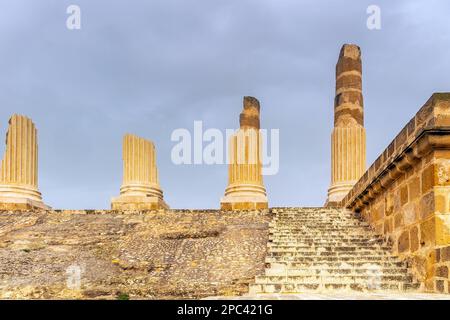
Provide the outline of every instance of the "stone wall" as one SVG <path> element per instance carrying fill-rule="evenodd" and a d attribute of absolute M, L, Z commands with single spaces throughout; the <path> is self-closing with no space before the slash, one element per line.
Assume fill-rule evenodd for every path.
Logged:
<path fill-rule="evenodd" d="M 422 282 L 428 291 L 449 292 L 448 268 L 450 264 L 450 109 L 450 93 L 435 93 L 425 104 L 370 167 L 340 204 L 360 213 L 363 218 L 369 222 L 378 233 L 386 235 L 393 243 L 394 253 L 409 260 L 416 277 Z"/>
<path fill-rule="evenodd" d="M 0 212 L 0 298 L 115 298 L 122 294 L 140 298 L 194 298 L 218 295 L 236 295 L 248 292 L 248 283 L 254 281 L 255 276 L 263 273 L 268 235 L 268 226 L 271 216 L 267 211 L 253 212 L 224 212 L 213 210 L 168 210 L 164 211 L 124 213 L 110 211 L 70 211 Z M 66 282 L 77 267 L 81 272 L 81 286 L 79 290 L 69 288 Z"/>

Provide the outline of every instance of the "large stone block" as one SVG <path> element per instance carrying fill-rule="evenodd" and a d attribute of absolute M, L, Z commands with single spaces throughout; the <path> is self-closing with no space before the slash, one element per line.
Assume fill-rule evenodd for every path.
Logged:
<path fill-rule="evenodd" d="M 400 188 L 400 202 L 402 206 L 408 203 L 408 189 L 407 185 L 405 185 Z"/>
<path fill-rule="evenodd" d="M 435 223 L 436 241 L 436 245 L 449 245 L 450 243 L 450 215 L 446 215 L 438 214 L 435 217 Z"/>
<path fill-rule="evenodd" d="M 435 208 L 434 193 L 431 191 L 425 195 L 423 195 L 421 199 L 419 204 L 420 212 L 420 216 L 423 221 L 433 215 L 435 211 Z"/>
<path fill-rule="evenodd" d="M 408 185 L 409 193 L 409 197 L 410 201 L 413 201 L 417 199 L 420 195 L 421 190 L 420 179 L 417 177 L 415 177 L 411 179 Z"/>
<path fill-rule="evenodd" d="M 415 226 L 411 228 L 410 233 L 410 248 L 411 252 L 415 252 L 420 248 L 419 237 L 419 231 L 417 226 Z"/>
<path fill-rule="evenodd" d="M 449 262 L 450 260 L 450 246 L 446 246 L 448 247 L 441 248 L 440 251 L 440 261 L 445 262 Z"/>
<path fill-rule="evenodd" d="M 421 188 L 422 194 L 424 194 L 428 192 L 435 184 L 434 164 L 431 164 L 423 170 L 421 180 Z"/>
<path fill-rule="evenodd" d="M 435 275 L 438 277 L 448 278 L 449 273 L 448 271 L 448 267 L 446 266 L 439 266 L 437 267 L 436 268 Z"/>
<path fill-rule="evenodd" d="M 410 250 L 410 242 L 409 233 L 408 231 L 404 231 L 400 236 L 398 240 L 398 249 L 399 253 L 404 253 Z"/>
<path fill-rule="evenodd" d="M 436 236 L 435 238 L 436 232 L 435 223 L 435 219 L 436 218 L 432 217 L 427 220 L 423 222 L 421 222 L 420 226 L 421 236 L 420 234 L 421 242 L 421 247 L 433 246 L 435 244 Z"/>
<path fill-rule="evenodd" d="M 406 205 L 405 205 L 402 211 L 403 211 L 403 220 L 405 225 L 407 226 L 416 222 L 417 220 L 416 206 L 414 203 L 410 203 Z"/>

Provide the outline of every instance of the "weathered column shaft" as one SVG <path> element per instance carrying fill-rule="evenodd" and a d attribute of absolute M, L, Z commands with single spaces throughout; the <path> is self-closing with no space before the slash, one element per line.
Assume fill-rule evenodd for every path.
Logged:
<path fill-rule="evenodd" d="M 0 207 L 4 209 L 19 209 L 42 208 L 49 208 L 42 203 L 42 198 L 38 188 L 38 158 L 37 135 L 37 130 L 32 120 L 24 116 L 14 114 L 10 119 L 8 130 L 6 136 L 6 147 L 4 156 L 0 163 Z"/>
<path fill-rule="evenodd" d="M 35 127 L 31 120 L 23 116 L 13 115 L 10 120 L 6 140 L 6 148 L 5 155 L 0 166 L 0 183 L 14 183 L 32 186 L 37 188 L 37 142 L 36 138 L 37 132 Z"/>
<path fill-rule="evenodd" d="M 247 182 L 263 184 L 262 175 L 262 167 L 260 155 L 260 145 L 261 139 L 259 130 L 250 128 L 246 129 L 241 129 L 236 132 L 236 134 L 231 137 L 230 146 L 229 184 L 240 182 Z"/>
<path fill-rule="evenodd" d="M 123 184 L 134 183 L 138 183 L 159 184 L 156 163 L 156 155 L 155 148 L 153 143 L 144 139 L 128 134 L 124 136 L 123 143 Z"/>
<path fill-rule="evenodd" d="M 361 127 L 350 128 L 346 127 L 337 127 L 333 130 L 332 137 L 332 183 L 344 181 L 353 181 L 358 180 L 365 171 L 365 130 Z"/>
<path fill-rule="evenodd" d="M 336 93 L 334 105 L 334 127 L 331 138 L 331 185 L 329 189 L 327 203 L 330 205 L 336 205 L 348 192 L 351 188 L 364 173 L 366 169 L 366 139 L 364 125 L 362 83 L 362 68 L 360 47 L 353 45 L 346 45 L 342 47 L 336 67 Z"/>
<path fill-rule="evenodd" d="M 112 209 L 117 210 L 147 210 L 162 209 L 169 208 L 163 199 L 163 192 L 159 184 L 158 172 L 156 162 L 156 151 L 153 142 L 144 139 L 130 134 L 126 134 L 123 139 L 123 151 L 122 155 L 123 161 L 123 182 L 120 191 L 120 196 L 112 199 Z"/>
<path fill-rule="evenodd" d="M 228 186 L 225 191 L 225 196 L 221 200 L 221 207 L 223 210 L 258 209 L 263 209 L 268 207 L 268 202 L 262 176 L 261 144 L 260 125 L 260 108 L 259 101 L 252 97 L 244 97 L 244 109 L 240 116 L 240 129 L 230 138 L 229 147 L 229 171 Z"/>

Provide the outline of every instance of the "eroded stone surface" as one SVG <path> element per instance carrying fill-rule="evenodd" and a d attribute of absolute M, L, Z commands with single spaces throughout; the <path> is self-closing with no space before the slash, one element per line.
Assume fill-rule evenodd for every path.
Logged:
<path fill-rule="evenodd" d="M 0 298 L 79 298 L 83 299 L 106 298 L 114 299 L 121 293 L 126 293 L 132 298 L 194 298 L 216 295 L 239 295 L 247 292 L 249 283 L 263 270 L 270 214 L 262 212 L 251 212 L 189 211 L 174 211 L 137 212 L 124 214 L 108 211 L 20 212 L 0 212 Z M 70 289 L 66 285 L 71 265 L 82 269 L 80 290 Z"/>
<path fill-rule="evenodd" d="M 120 191 L 120 196 L 112 199 L 111 206 L 112 210 L 150 210 L 167 209 L 168 206 L 163 199 L 163 192 L 160 186 L 159 181 L 158 171 L 156 163 L 156 150 L 153 142 L 131 134 L 126 134 L 123 139 L 123 182 Z"/>
<path fill-rule="evenodd" d="M 329 206 L 333 206 L 342 200 L 365 171 L 366 162 L 366 138 L 364 126 L 362 82 L 362 71 L 361 52 L 358 46 L 350 44 L 346 44 L 342 47 L 336 67 L 336 92 L 334 106 L 334 126 L 331 139 L 331 145 L 332 149 L 331 154 L 332 159 L 331 172 L 331 184 L 328 191 L 328 195 L 326 203 Z"/>
<path fill-rule="evenodd" d="M 230 157 L 228 186 L 225 191 L 225 195 L 221 200 L 221 210 L 259 210 L 268 208 L 268 201 L 262 175 L 262 137 L 260 131 L 260 105 L 257 99 L 253 97 L 244 97 L 243 104 L 243 110 L 240 116 L 240 128 L 235 134 L 230 137 L 229 146 L 229 151 Z"/>

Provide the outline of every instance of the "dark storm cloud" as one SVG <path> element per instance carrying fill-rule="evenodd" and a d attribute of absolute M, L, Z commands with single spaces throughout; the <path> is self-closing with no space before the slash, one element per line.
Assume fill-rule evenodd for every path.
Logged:
<path fill-rule="evenodd" d="M 204 126 L 222 129 L 237 127 L 243 95 L 254 95 L 260 99 L 262 107 L 262 125 L 266 128 L 280 128 L 281 159 L 279 175 L 265 177 L 271 205 L 321 205 L 325 198 L 330 172 L 329 138 L 332 127 L 332 109 L 334 94 L 334 68 L 341 44 L 348 42 L 360 44 L 363 53 L 365 108 L 369 164 L 434 91 L 449 91 L 450 26 L 448 22 L 449 3 L 445 1 L 272 1 L 215 0 L 89 1 L 43 0 L 39 1 L 3 0 L 0 5 L 0 36 L 3 42 L 0 57 L 0 127 L 4 135 L 9 117 L 13 112 L 31 116 L 38 127 L 40 146 L 40 188 L 47 203 L 59 208 L 108 208 L 111 196 L 117 195 L 121 181 L 121 138 L 124 133 L 131 132 L 156 141 L 161 182 L 168 203 L 174 207 L 217 207 L 226 185 L 226 166 L 175 166 L 170 161 L 171 131 L 181 127 L 192 129 L 194 120 L 204 120 Z M 66 9 L 69 4 L 78 4 L 82 11 L 82 30 L 70 31 L 65 28 Z M 381 7 L 382 30 L 370 32 L 366 27 L 366 9 L 372 3 Z"/>

